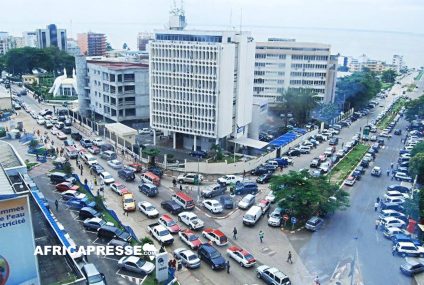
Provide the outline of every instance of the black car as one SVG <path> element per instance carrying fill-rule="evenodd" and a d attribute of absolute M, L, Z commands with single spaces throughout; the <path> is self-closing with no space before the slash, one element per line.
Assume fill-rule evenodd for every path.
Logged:
<path fill-rule="evenodd" d="M 337 145 L 339 141 L 339 139 L 335 137 L 331 138 L 329 141 L 329 145 L 333 145 L 331 146 L 336 145 Z"/>
<path fill-rule="evenodd" d="M 99 217 L 101 216 L 101 213 L 90 207 L 85 207 L 81 208 L 78 215 L 80 220 L 85 220 L 90 218 Z"/>
<path fill-rule="evenodd" d="M 380 209 L 383 210 L 394 210 L 403 213 L 405 209 L 402 205 L 386 203 L 384 202 L 380 202 Z"/>
<path fill-rule="evenodd" d="M 320 165 L 321 164 L 319 158 L 313 158 L 310 164 L 310 167 L 313 168 L 318 168 Z"/>
<path fill-rule="evenodd" d="M 72 132 L 71 128 L 69 127 L 64 127 L 62 130 L 63 133 L 66 134 L 71 134 Z"/>
<path fill-rule="evenodd" d="M 119 229 L 119 228 L 112 226 L 107 225 L 103 225 L 103 226 L 99 228 L 97 232 L 97 236 L 100 238 L 110 239 L 118 239 L 124 241 L 131 241 L 132 239 L 131 235 L 127 232 Z"/>
<path fill-rule="evenodd" d="M 91 218 L 89 219 L 84 220 L 83 225 L 83 226 L 86 230 L 93 231 L 97 231 L 101 226 L 106 225 L 107 225 L 107 222 L 100 218 L 92 219 Z"/>
<path fill-rule="evenodd" d="M 70 119 L 66 119 L 64 122 L 65 126 L 69 126 L 68 127 L 72 126 L 72 121 Z"/>
<path fill-rule="evenodd" d="M 118 171 L 118 176 L 122 178 L 123 179 L 128 182 L 133 181 L 135 180 L 135 176 L 134 171 L 131 170 L 127 168 L 123 168 Z"/>
<path fill-rule="evenodd" d="M 293 150 L 289 150 L 287 153 L 288 156 L 300 156 L 301 154 L 300 150 L 296 149 L 291 149 Z"/>
<path fill-rule="evenodd" d="M 171 213 L 175 215 L 180 213 L 184 211 L 184 208 L 180 205 L 174 201 L 172 200 L 169 200 L 161 202 L 161 207 Z"/>
<path fill-rule="evenodd" d="M 199 158 L 206 158 L 207 156 L 207 152 L 200 150 L 195 150 L 197 151 L 192 151 L 188 154 L 191 156 Z"/>
<path fill-rule="evenodd" d="M 148 169 L 148 171 L 152 172 L 154 174 L 159 177 L 162 177 L 163 175 L 163 170 L 157 166 L 150 166 Z"/>
<path fill-rule="evenodd" d="M 361 166 L 358 166 L 355 170 L 355 171 L 359 171 L 361 174 L 365 174 L 365 168 Z"/>
<path fill-rule="evenodd" d="M 99 175 L 101 173 L 105 171 L 105 169 L 99 164 L 96 163 L 92 165 L 91 168 L 93 172 L 95 175 Z"/>
<path fill-rule="evenodd" d="M 368 168 L 369 164 L 369 161 L 367 160 L 362 160 L 360 164 L 361 167 Z"/>
<path fill-rule="evenodd" d="M 395 185 L 391 185 L 387 187 L 387 190 L 390 191 L 398 191 L 402 193 L 408 193 L 410 192 L 410 188 L 406 187 L 407 186 Z"/>
<path fill-rule="evenodd" d="M 265 168 L 260 166 L 261 167 L 258 167 L 251 171 L 251 174 L 257 176 L 262 175 L 270 172 L 269 171 L 269 170 Z"/>
<path fill-rule="evenodd" d="M 403 271 L 401 272 L 408 276 L 412 276 L 419 273 L 424 272 L 424 264 L 423 264 L 419 262 L 410 260 L 406 262 L 400 266 L 400 270 Z"/>
<path fill-rule="evenodd" d="M 66 116 L 62 115 L 59 115 L 58 117 L 58 121 L 61 122 L 65 122 L 66 120 Z"/>
<path fill-rule="evenodd" d="M 234 207 L 234 200 L 231 196 L 227 195 L 222 195 L 219 200 L 220 204 L 222 205 L 224 209 L 233 209 Z"/>
<path fill-rule="evenodd" d="M 226 265 L 226 261 L 221 255 L 212 245 L 208 244 L 203 244 L 199 246 L 198 252 L 199 258 L 209 264 L 213 270 L 221 269 L 225 269 Z"/>
<path fill-rule="evenodd" d="M 267 173 L 260 175 L 256 180 L 256 182 L 261 184 L 268 183 L 270 180 L 272 176 L 272 173 Z"/>
<path fill-rule="evenodd" d="M 78 132 L 73 132 L 75 133 L 71 133 L 71 138 L 77 141 L 80 141 L 82 139 L 82 135 Z"/>
<path fill-rule="evenodd" d="M 359 181 L 361 179 L 362 173 L 360 171 L 356 170 L 354 170 L 351 175 L 353 177 L 357 180 Z"/>
<path fill-rule="evenodd" d="M 401 135 L 402 133 L 403 132 L 399 129 L 397 129 L 394 131 L 394 135 Z"/>

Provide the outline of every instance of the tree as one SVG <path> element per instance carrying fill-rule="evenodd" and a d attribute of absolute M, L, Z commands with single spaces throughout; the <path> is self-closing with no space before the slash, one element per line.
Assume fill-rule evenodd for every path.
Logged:
<path fill-rule="evenodd" d="M 108 51 L 112 51 L 113 50 L 112 46 L 110 42 L 106 42 L 106 50 Z"/>
<path fill-rule="evenodd" d="M 63 166 L 63 170 L 65 174 L 71 175 L 73 172 L 73 168 L 70 162 L 68 161 L 66 161 Z"/>
<path fill-rule="evenodd" d="M 314 177 L 309 174 L 307 170 L 299 172 L 291 171 L 287 174 L 280 176 L 274 176 L 271 180 L 270 187 L 273 191 L 280 206 L 288 211 L 291 215 L 299 218 L 300 222 L 306 222 L 311 216 L 318 215 L 324 215 L 333 212 L 338 209 L 344 209 L 349 206 L 349 195 L 346 191 L 339 189 L 338 185 L 330 183 L 326 177 L 322 176 L 318 177 Z"/>
<path fill-rule="evenodd" d="M 421 143 L 417 143 L 411 151 L 411 157 L 413 157 L 419 153 L 424 153 L 424 142 L 419 142 Z"/>
<path fill-rule="evenodd" d="M 304 89 L 300 88 L 298 89 L 290 89 L 287 91 L 282 93 L 277 100 L 278 104 L 277 109 L 280 113 L 285 115 L 285 126 L 287 126 L 288 120 L 288 114 L 291 113 L 297 124 L 303 125 L 308 122 L 311 116 L 311 112 L 318 104 L 318 98 L 314 92 L 310 89 Z"/>
<path fill-rule="evenodd" d="M 213 160 L 218 161 L 222 160 L 224 156 L 222 150 L 222 148 L 217 144 L 215 144 L 211 146 L 210 150 L 213 157 Z"/>
<path fill-rule="evenodd" d="M 35 149 L 38 145 L 38 141 L 34 139 L 30 141 L 29 146 L 30 149 Z"/>
<path fill-rule="evenodd" d="M 123 50 L 129 50 L 129 45 L 128 47 L 127 43 L 124 43 L 122 47 Z"/>
<path fill-rule="evenodd" d="M 424 152 L 420 152 L 422 153 L 417 153 L 415 156 L 411 157 L 410 162 L 409 169 L 410 173 L 412 176 L 413 177 L 417 176 L 417 182 L 421 184 L 424 183 Z"/>
<path fill-rule="evenodd" d="M 160 154 L 160 150 L 156 148 L 148 148 L 144 150 L 143 149 L 143 153 L 148 155 L 149 157 L 149 165 L 155 165 L 155 158 Z"/>
<path fill-rule="evenodd" d="M 394 83 L 396 79 L 397 74 L 396 71 L 392 70 L 393 69 L 390 69 L 383 71 L 381 76 L 381 80 L 384 82 L 389 83 Z"/>
<path fill-rule="evenodd" d="M 410 101 L 406 103 L 406 107 L 405 118 L 410 122 L 420 117 L 424 117 L 424 95 L 421 95 L 420 97 L 414 100 L 410 100 Z"/>

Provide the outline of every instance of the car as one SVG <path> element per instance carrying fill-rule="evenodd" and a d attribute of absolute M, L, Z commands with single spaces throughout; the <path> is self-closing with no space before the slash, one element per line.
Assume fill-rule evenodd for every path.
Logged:
<path fill-rule="evenodd" d="M 136 210 L 136 206 L 133 194 L 129 192 L 122 195 L 122 202 L 124 211 L 134 211 Z"/>
<path fill-rule="evenodd" d="M 356 168 L 351 174 L 351 176 L 355 178 L 357 181 L 361 180 L 362 173 L 358 170 Z"/>
<path fill-rule="evenodd" d="M 63 133 L 66 134 L 71 134 L 72 133 L 72 129 L 69 127 L 64 127 L 62 130 Z"/>
<path fill-rule="evenodd" d="M 394 227 L 398 228 L 402 228 L 406 226 L 406 223 L 403 221 L 395 217 L 386 217 L 381 220 L 381 225 L 385 228 Z"/>
<path fill-rule="evenodd" d="M 285 153 L 289 156 L 300 156 L 301 154 L 300 150 L 296 149 L 292 149 L 286 152 L 288 153 Z"/>
<path fill-rule="evenodd" d="M 384 196 L 385 201 L 386 200 L 388 200 L 388 198 L 399 198 L 404 199 L 409 198 L 409 194 L 400 192 L 395 190 L 387 190 Z"/>
<path fill-rule="evenodd" d="M 65 134 L 61 131 L 59 131 L 56 135 L 58 139 L 62 140 L 66 140 L 67 139 L 67 135 Z"/>
<path fill-rule="evenodd" d="M 422 246 L 422 242 L 416 239 L 412 238 L 410 234 L 399 233 L 392 236 L 391 239 L 393 243 L 393 244 L 397 244 L 399 242 L 410 242 L 414 243 L 414 245 L 418 246 Z"/>
<path fill-rule="evenodd" d="M 74 146 L 75 144 L 75 143 L 72 139 L 68 139 L 64 141 L 64 145 L 67 146 Z"/>
<path fill-rule="evenodd" d="M 181 231 L 181 227 L 175 222 L 173 218 L 166 214 L 164 214 L 158 219 L 158 223 L 162 225 L 172 234 L 173 234 L 177 233 Z"/>
<path fill-rule="evenodd" d="M 72 126 L 72 122 L 71 119 L 65 119 L 64 123 L 66 127 L 71 127 Z"/>
<path fill-rule="evenodd" d="M 216 249 L 211 245 L 206 243 L 199 246 L 198 252 L 200 259 L 209 264 L 213 270 L 221 269 L 225 269 L 226 267 L 226 261 Z"/>
<path fill-rule="evenodd" d="M 332 155 L 334 151 L 334 148 L 332 147 L 328 147 L 324 152 L 324 154 L 328 157 Z"/>
<path fill-rule="evenodd" d="M 134 173 L 140 173 L 143 169 L 142 164 L 138 163 L 133 163 L 129 164 L 126 166 L 132 169 Z"/>
<path fill-rule="evenodd" d="M 413 182 L 413 178 L 409 176 L 405 173 L 401 172 L 396 172 L 395 177 L 394 175 L 395 180 L 400 181 L 409 182 Z"/>
<path fill-rule="evenodd" d="M 68 190 L 61 193 L 61 195 L 62 199 L 66 201 L 72 199 L 82 199 L 86 197 L 86 194 L 73 190 Z"/>
<path fill-rule="evenodd" d="M 346 180 L 345 178 L 344 185 L 350 186 L 353 186 L 355 184 L 356 180 L 357 179 L 353 176 L 349 176 Z"/>
<path fill-rule="evenodd" d="M 298 149 L 301 154 L 309 154 L 311 150 L 311 147 L 303 145 L 298 148 Z"/>
<path fill-rule="evenodd" d="M 101 173 L 105 171 L 105 170 L 100 164 L 94 163 L 96 164 L 92 164 L 90 167 L 90 168 L 95 175 L 99 175 Z"/>
<path fill-rule="evenodd" d="M 401 272 L 408 276 L 413 276 L 422 272 L 424 272 L 424 264 L 414 260 L 408 260 L 400 266 L 400 268 Z"/>
<path fill-rule="evenodd" d="M 226 186 L 225 186 L 221 184 L 217 184 L 209 186 L 208 187 L 201 190 L 201 195 L 206 198 L 210 198 L 224 194 L 226 190 Z"/>
<path fill-rule="evenodd" d="M 193 173 L 184 173 L 186 174 L 182 174 L 177 177 L 177 182 L 181 184 L 185 183 L 196 184 L 201 184 L 203 180 L 204 179 L 202 175 Z"/>
<path fill-rule="evenodd" d="M 271 202 L 271 203 L 275 203 L 275 197 L 276 199 L 275 195 L 271 189 L 265 197 L 265 199 Z"/>
<path fill-rule="evenodd" d="M 200 267 L 201 262 L 197 254 L 188 249 L 182 248 L 178 248 L 174 250 L 173 254 L 175 258 L 175 259 L 179 260 L 182 264 L 184 266 L 191 269 L 198 268 Z"/>
<path fill-rule="evenodd" d="M 324 221 L 323 219 L 316 216 L 315 216 L 313 217 L 312 217 L 306 222 L 305 227 L 308 230 L 312 231 L 316 231 L 322 227 Z"/>
<path fill-rule="evenodd" d="M 179 231 L 178 234 L 182 242 L 189 246 L 190 248 L 194 250 L 198 249 L 202 242 L 199 238 L 193 231 L 189 229 L 184 229 L 186 230 Z"/>
<path fill-rule="evenodd" d="M 195 213 L 185 211 L 179 214 L 178 215 L 178 220 L 188 226 L 190 229 L 195 230 L 200 229 L 204 227 L 204 222 L 200 219 L 198 217 Z"/>
<path fill-rule="evenodd" d="M 329 145 L 334 146 L 338 144 L 339 140 L 338 138 L 334 137 L 329 140 Z"/>
<path fill-rule="evenodd" d="M 383 219 L 387 217 L 395 217 L 404 221 L 407 221 L 407 216 L 401 212 L 395 210 L 389 209 L 384 209 L 386 210 L 381 210 L 380 215 L 379 213 L 379 218 L 382 219 Z"/>
<path fill-rule="evenodd" d="M 93 201 L 88 200 L 87 196 L 86 198 L 80 199 L 76 199 L 72 198 L 68 200 L 67 200 L 65 204 L 72 210 L 80 210 L 86 207 L 92 208 L 95 207 L 96 203 Z M 84 219 L 86 218 L 88 217 L 84 217 Z M 101 213 L 98 214 L 101 215 Z M 94 208 L 93 210 L 95 211 Z M 90 217 L 91 219 L 91 216 Z"/>
<path fill-rule="evenodd" d="M 380 177 L 382 173 L 382 171 L 380 167 L 376 166 L 375 165 L 371 171 L 371 176 Z"/>
<path fill-rule="evenodd" d="M 100 149 L 96 146 L 92 145 L 94 146 L 92 146 L 87 149 L 90 153 L 94 154 L 98 154 L 100 153 Z"/>
<path fill-rule="evenodd" d="M 193 157 L 202 158 L 202 159 L 207 157 L 207 152 L 200 150 L 195 150 L 197 151 L 192 151 L 188 154 Z"/>
<path fill-rule="evenodd" d="M 377 141 L 377 136 L 375 135 L 371 135 L 373 136 L 370 136 L 369 140 L 373 142 Z"/>
<path fill-rule="evenodd" d="M 397 129 L 394 131 L 394 135 L 401 135 L 402 133 L 403 132 L 399 129 Z"/>
<path fill-rule="evenodd" d="M 268 225 L 270 226 L 277 227 L 281 227 L 282 221 L 283 223 L 283 217 L 284 209 L 280 207 L 276 207 L 271 213 L 268 218 Z"/>
<path fill-rule="evenodd" d="M 98 217 L 92 217 L 94 218 L 89 218 L 85 220 L 84 219 L 83 226 L 86 230 L 93 231 L 97 231 L 101 226 L 106 225 L 113 226 L 113 223 L 104 221 L 104 220 Z"/>
<path fill-rule="evenodd" d="M 43 118 L 38 118 L 37 120 L 37 124 L 41 125 L 45 125 L 46 124 L 46 120 Z"/>
<path fill-rule="evenodd" d="M 233 209 L 234 207 L 234 200 L 231 196 L 227 195 L 223 195 L 219 197 L 219 201 L 221 205 L 222 205 L 224 209 Z"/>
<path fill-rule="evenodd" d="M 257 267 L 256 271 L 257 273 L 256 274 L 258 279 L 262 279 L 265 283 L 275 285 L 291 285 L 291 282 L 288 276 L 286 275 L 281 271 L 274 267 L 271 267 L 267 265 L 260 265 L 262 266 Z"/>
<path fill-rule="evenodd" d="M 202 236 L 219 246 L 223 246 L 227 244 L 228 244 L 228 239 L 223 232 L 218 229 L 211 228 L 207 228 L 202 231 Z"/>
<path fill-rule="evenodd" d="M 118 267 L 121 269 L 137 273 L 146 274 L 146 275 L 151 273 L 155 269 L 155 265 L 154 264 L 139 257 L 133 256 L 130 256 L 126 257 L 122 257 L 118 262 Z"/>
<path fill-rule="evenodd" d="M 238 176 L 234 175 L 226 175 L 217 179 L 217 183 L 218 183 L 224 186 L 232 184 L 236 184 L 243 181 L 243 177 Z"/>
<path fill-rule="evenodd" d="M 45 127 L 45 128 L 49 129 L 53 128 L 53 125 L 51 121 L 50 120 L 46 120 L 44 125 Z"/>
<path fill-rule="evenodd" d="M 346 153 L 342 150 L 338 150 L 336 153 L 336 156 L 340 158 L 344 156 L 345 154 Z"/>
<path fill-rule="evenodd" d="M 121 196 L 125 194 L 126 194 L 130 193 L 126 186 L 122 184 L 119 182 L 115 182 L 110 185 L 110 189 L 114 192 L 120 195 Z"/>
<path fill-rule="evenodd" d="M 400 242 L 393 246 L 393 253 L 399 255 L 403 257 L 409 256 L 424 257 L 424 247 L 414 245 L 412 242 Z"/>
<path fill-rule="evenodd" d="M 166 210 L 172 214 L 178 214 L 184 211 L 184 209 L 181 205 L 177 203 L 173 200 L 169 200 L 161 202 L 161 207 Z"/>
<path fill-rule="evenodd" d="M 364 159 L 362 159 L 360 163 L 360 166 L 366 168 L 368 168 L 369 164 L 369 161 Z"/>
<path fill-rule="evenodd" d="M 328 173 L 331 167 L 330 164 L 330 162 L 326 162 L 322 164 L 321 164 L 319 168 L 322 173 Z"/>
<path fill-rule="evenodd" d="M 162 169 L 156 165 L 152 165 L 147 168 L 147 171 L 149 171 L 156 175 L 157 176 L 161 178 L 162 177 L 164 172 L 163 169 Z"/>
<path fill-rule="evenodd" d="M 272 176 L 272 173 L 267 173 L 260 175 L 256 180 L 257 183 L 264 184 L 269 182 Z"/>
<path fill-rule="evenodd" d="M 95 146 L 100 146 L 104 144 L 105 143 L 101 137 L 97 137 L 92 140 L 92 144 Z"/>
<path fill-rule="evenodd" d="M 202 205 L 211 212 L 215 214 L 220 213 L 223 211 L 223 207 L 219 202 L 219 201 L 211 199 L 205 199 L 204 201 L 203 199 Z"/>
<path fill-rule="evenodd" d="M 75 132 L 71 133 L 71 138 L 77 141 L 80 141 L 82 139 L 82 135 L 78 132 Z"/>
<path fill-rule="evenodd" d="M 271 201 L 270 201 L 266 199 L 262 199 L 262 201 L 261 199 L 257 205 L 262 209 L 262 213 L 263 215 L 269 210 L 271 205 Z"/>
<path fill-rule="evenodd" d="M 251 207 L 255 202 L 255 195 L 251 194 L 248 194 L 242 198 L 238 204 L 238 207 L 242 209 L 247 209 Z"/>
<path fill-rule="evenodd" d="M 138 203 L 138 208 L 140 211 L 141 212 L 149 218 L 154 218 L 160 215 L 158 211 L 150 202 L 146 201 L 141 201 L 139 202 Z"/>
<path fill-rule="evenodd" d="M 389 210 L 389 209 L 401 212 L 404 212 L 405 208 L 402 205 L 402 203 L 394 202 L 387 202 L 383 201 L 381 202 L 380 203 L 380 209 L 383 210 Z"/>
<path fill-rule="evenodd" d="M 116 159 L 111 160 L 107 161 L 107 164 L 114 169 L 119 169 L 123 168 L 123 166 L 122 162 L 121 162 L 118 160 Z"/>
<path fill-rule="evenodd" d="M 91 140 L 89 139 L 81 139 L 80 142 L 81 146 L 85 148 L 91 147 L 93 145 Z"/>
<path fill-rule="evenodd" d="M 105 276 L 104 274 L 99 272 L 95 265 L 91 263 L 85 263 L 81 268 L 82 275 L 84 276 L 84 280 L 87 280 L 86 284 L 89 285 L 107 285 L 106 281 Z"/>
<path fill-rule="evenodd" d="M 104 171 L 106 172 L 101 172 L 99 175 L 99 176 L 106 185 L 109 185 L 115 182 L 115 180 L 112 175 L 108 172 Z"/>
<path fill-rule="evenodd" d="M 310 164 L 310 167 L 313 168 L 317 168 L 319 167 L 321 163 L 319 158 L 318 157 L 314 157 L 316 158 L 313 158 Z"/>
<path fill-rule="evenodd" d="M 233 190 L 231 191 L 236 195 L 244 195 L 249 193 L 253 195 L 257 194 L 259 190 L 257 185 L 256 182 L 250 181 L 246 181 L 235 184 L 235 187 L 232 187 Z"/>
<path fill-rule="evenodd" d="M 79 188 L 79 186 L 74 184 L 70 182 L 64 182 L 57 184 L 55 187 L 57 191 L 62 192 L 70 190 L 77 191 Z"/>
<path fill-rule="evenodd" d="M 389 191 L 394 191 L 392 190 L 398 191 L 402 193 L 408 193 L 412 190 L 411 189 L 405 186 L 397 185 L 391 185 L 387 187 L 388 192 Z"/>
<path fill-rule="evenodd" d="M 251 175 L 253 175 L 257 176 L 265 174 L 271 172 L 271 171 L 266 168 L 262 166 L 260 166 L 256 168 L 251 171 Z"/>
<path fill-rule="evenodd" d="M 229 257 L 233 258 L 241 267 L 245 267 L 248 268 L 253 266 L 256 264 L 256 260 L 251 253 L 246 250 L 236 246 L 231 246 L 226 251 Z"/>

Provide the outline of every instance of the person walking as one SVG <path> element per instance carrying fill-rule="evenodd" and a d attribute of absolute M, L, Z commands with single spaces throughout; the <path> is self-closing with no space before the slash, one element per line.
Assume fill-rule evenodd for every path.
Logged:
<path fill-rule="evenodd" d="M 93 175 L 93 171 L 91 167 L 90 170 L 90 175 Z"/>
<path fill-rule="evenodd" d="M 177 183 L 176 179 L 174 178 L 173 178 L 172 182 L 174 189 L 176 187 Z"/>
<path fill-rule="evenodd" d="M 55 205 L 56 211 L 60 210 L 58 208 L 59 204 L 57 198 L 55 201 Z"/>
<path fill-rule="evenodd" d="M 387 169 L 386 174 L 387 172 L 387 176 L 390 176 L 390 169 Z"/>
<path fill-rule="evenodd" d="M 374 206 L 375 212 L 378 210 L 379 204 L 378 202 L 375 202 Z"/>
<path fill-rule="evenodd" d="M 234 227 L 233 232 L 233 237 L 236 241 L 237 237 L 237 232 L 238 234 L 236 227 Z"/>
<path fill-rule="evenodd" d="M 391 169 L 393 169 L 394 165 L 392 161 L 391 165 Z"/>
<path fill-rule="evenodd" d="M 260 243 L 263 243 L 264 233 L 261 229 L 259 232 L 259 235 Z"/>
<path fill-rule="evenodd" d="M 377 203 L 380 203 L 380 197 L 377 197 L 376 200 Z"/>
<path fill-rule="evenodd" d="M 231 273 L 230 272 L 230 263 L 228 259 L 226 263 L 227 274 Z"/>
<path fill-rule="evenodd" d="M 375 228 L 377 231 L 380 225 L 380 220 L 378 219 L 376 219 L 375 226 Z"/>
<path fill-rule="evenodd" d="M 81 163 L 80 168 L 80 173 L 82 177 L 83 174 L 83 166 Z"/>
<path fill-rule="evenodd" d="M 97 186 L 97 178 L 95 176 L 94 181 L 94 185 Z"/>
<path fill-rule="evenodd" d="M 288 252 L 287 262 L 291 264 L 293 264 L 291 251 Z"/>
<path fill-rule="evenodd" d="M 314 279 L 314 284 L 316 285 L 320 285 L 319 277 L 317 275 Z"/>
<path fill-rule="evenodd" d="M 84 184 L 87 185 L 88 185 L 88 181 L 86 177 L 84 180 Z"/>
<path fill-rule="evenodd" d="M 180 185 L 179 189 L 182 193 L 183 189 L 183 188 L 181 184 Z"/>

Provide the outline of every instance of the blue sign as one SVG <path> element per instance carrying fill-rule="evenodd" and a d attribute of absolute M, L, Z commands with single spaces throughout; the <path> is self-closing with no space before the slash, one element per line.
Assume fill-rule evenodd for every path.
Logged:
<path fill-rule="evenodd" d="M 291 217 L 291 222 L 292 224 L 296 224 L 297 222 L 297 221 L 296 217 Z"/>

